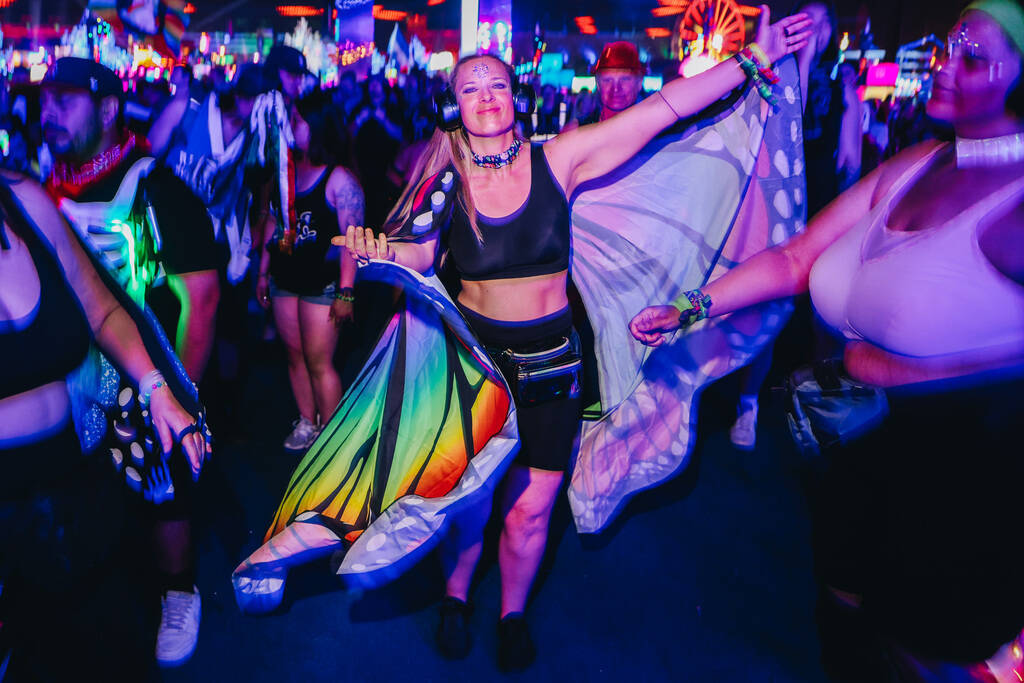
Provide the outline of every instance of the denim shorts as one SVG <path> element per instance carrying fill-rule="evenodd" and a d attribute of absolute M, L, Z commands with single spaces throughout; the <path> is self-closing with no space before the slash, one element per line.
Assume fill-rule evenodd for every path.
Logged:
<path fill-rule="evenodd" d="M 337 287 L 336 283 L 330 283 L 321 293 L 309 295 L 297 293 L 277 286 L 274 278 L 271 276 L 269 284 L 269 293 L 271 298 L 282 297 L 298 297 L 301 301 L 329 306 L 333 304 Z"/>

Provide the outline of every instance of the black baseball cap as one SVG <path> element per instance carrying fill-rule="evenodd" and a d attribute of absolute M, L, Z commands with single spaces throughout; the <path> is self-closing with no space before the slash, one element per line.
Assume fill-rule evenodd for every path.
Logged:
<path fill-rule="evenodd" d="M 233 89 L 238 95 L 251 97 L 255 97 L 265 92 L 269 89 L 265 81 L 262 68 L 255 64 L 247 63 L 239 66 L 233 82 Z"/>
<path fill-rule="evenodd" d="M 305 56 L 296 48 L 282 44 L 275 44 L 271 49 L 265 61 L 265 65 L 267 68 L 283 70 L 293 74 L 309 74 Z"/>
<path fill-rule="evenodd" d="M 42 80 L 42 86 L 60 87 L 74 89 L 84 90 L 100 98 L 115 96 L 120 98 L 124 96 L 124 90 L 121 81 L 113 71 L 107 67 L 91 60 L 77 57 L 62 57 L 54 62 Z"/>

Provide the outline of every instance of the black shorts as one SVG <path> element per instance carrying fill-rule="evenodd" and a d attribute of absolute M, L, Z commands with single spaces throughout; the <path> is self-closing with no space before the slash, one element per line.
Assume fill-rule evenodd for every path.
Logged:
<path fill-rule="evenodd" d="M 517 405 L 517 419 L 520 442 L 520 450 L 515 462 L 521 465 L 537 469 L 562 472 L 568 469 L 581 418 L 582 399 L 579 395 L 573 398 L 560 398 L 530 406 Z M 555 346 L 563 338 L 573 334 L 572 316 L 569 308 L 539 319 L 513 323 L 491 320 L 459 304 L 458 307 L 484 347 L 500 347 L 522 353 L 528 353 Z M 496 359 L 496 364 L 505 376 L 509 377 L 509 369 Z"/>

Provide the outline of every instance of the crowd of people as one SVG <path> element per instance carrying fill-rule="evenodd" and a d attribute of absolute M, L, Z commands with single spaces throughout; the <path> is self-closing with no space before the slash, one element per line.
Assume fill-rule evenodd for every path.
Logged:
<path fill-rule="evenodd" d="M 1024 355 L 1024 10 L 1018 0 L 976 0 L 964 10 L 935 69 L 927 135 L 914 106 L 894 106 L 884 153 L 863 155 L 863 111 L 851 72 L 835 66 L 836 22 L 830 4 L 812 0 L 774 24 L 763 6 L 755 39 L 733 59 L 644 95 L 645 66 L 628 40 L 607 44 L 593 67 L 597 92 L 570 96 L 549 85 L 535 90 L 493 55 L 464 55 L 445 78 L 412 71 L 397 84 L 347 71 L 330 91 L 315 87 L 301 51 L 275 44 L 264 63 L 198 79 L 178 66 L 164 92 L 147 84 L 128 107 L 122 81 L 108 67 L 83 58 L 57 58 L 38 87 L 12 82 L 0 101 L 8 144 L 0 180 L 0 454 L 0 680 L 66 679 L 84 667 L 115 680 L 149 666 L 138 611 L 128 602 L 105 612 L 100 624 L 78 620 L 96 586 L 125 580 L 113 559 L 129 530 L 142 535 L 161 610 L 154 657 L 163 666 L 180 666 L 196 649 L 202 612 L 193 533 L 196 482 L 216 436 L 229 441 L 238 425 L 250 300 L 262 307 L 284 348 L 296 419 L 282 446 L 303 456 L 267 536 L 231 576 L 239 608 L 249 614 L 279 606 L 290 568 L 319 555 L 396 552 L 379 563 L 396 575 L 410 549 L 438 543 L 445 580 L 436 639 L 441 656 L 462 659 L 471 649 L 472 582 L 492 508 L 501 517 L 498 559 L 501 575 L 498 665 L 505 670 L 524 670 L 536 657 L 525 610 L 545 550 L 551 512 L 581 443 L 581 420 L 595 395 L 589 357 L 606 332 L 586 317 L 575 284 L 573 199 L 631 164 L 658 135 L 683 136 L 720 116 L 728 95 L 766 99 L 761 116 L 772 117 L 781 90 L 774 67 L 794 54 L 803 157 L 750 159 L 752 176 L 773 165 L 805 178 L 807 226 L 792 239 L 735 247 L 743 262 L 694 289 L 668 283 L 678 297 L 628 311 L 631 353 L 655 374 L 660 351 L 718 318 L 767 302 L 809 294 L 810 311 L 800 327 L 819 398 L 832 407 L 808 418 L 794 394 L 793 432 L 815 440 L 819 453 L 809 484 L 823 663 L 836 680 L 1020 680 L 1024 608 L 1016 533 L 1023 462 L 1013 447 Z M 732 442 L 741 449 L 756 447 L 759 396 L 772 360 L 771 339 L 743 364 Z M 341 334 L 369 325 L 380 340 L 352 387 L 345 387 L 335 363 Z M 377 319 L 355 317 L 360 282 L 384 280 Z M 65 636 L 74 656 L 47 655 L 55 631 Z M 758 199 L 734 207 L 741 225 Z M 855 420 L 867 401 L 883 410 Z M 766 196 L 788 220 L 793 207 Z M 350 576 L 371 576 L 348 559 Z M 418 327 L 439 329 L 435 342 Z"/>

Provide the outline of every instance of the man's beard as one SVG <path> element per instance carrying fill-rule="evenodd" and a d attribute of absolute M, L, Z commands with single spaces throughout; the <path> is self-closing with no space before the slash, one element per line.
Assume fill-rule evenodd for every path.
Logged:
<path fill-rule="evenodd" d="M 55 159 L 67 162 L 76 162 L 80 163 L 90 160 L 103 150 L 98 149 L 102 135 L 102 125 L 98 116 L 90 122 L 86 129 L 78 134 L 58 126 L 48 124 L 44 129 L 44 137 Z M 61 145 L 52 143 L 50 137 L 46 132 L 49 128 L 65 133 L 67 142 Z"/>

